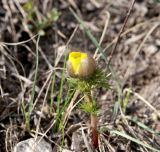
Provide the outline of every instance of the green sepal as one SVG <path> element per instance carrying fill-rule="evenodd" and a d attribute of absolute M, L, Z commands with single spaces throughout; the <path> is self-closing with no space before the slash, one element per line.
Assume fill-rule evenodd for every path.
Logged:
<path fill-rule="evenodd" d="M 93 75 L 88 78 L 74 78 L 70 77 L 68 78 L 69 86 L 70 84 L 71 88 L 76 89 L 84 93 L 90 92 L 92 89 L 96 89 L 102 87 L 108 89 L 110 87 L 108 83 L 108 81 L 109 75 L 106 76 L 106 73 L 99 69 L 97 69 Z"/>

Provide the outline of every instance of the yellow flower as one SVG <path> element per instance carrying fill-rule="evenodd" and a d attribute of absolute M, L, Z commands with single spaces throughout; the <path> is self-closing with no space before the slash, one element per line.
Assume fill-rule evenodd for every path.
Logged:
<path fill-rule="evenodd" d="M 88 54 L 83 52 L 71 52 L 69 55 L 69 59 L 67 63 L 67 68 L 68 74 L 72 77 L 86 78 L 90 76 L 95 72 L 96 68 L 95 60 Z"/>

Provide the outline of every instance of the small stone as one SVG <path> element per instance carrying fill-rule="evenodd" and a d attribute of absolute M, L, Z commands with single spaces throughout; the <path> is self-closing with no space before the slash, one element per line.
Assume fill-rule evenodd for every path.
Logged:
<path fill-rule="evenodd" d="M 43 139 L 40 140 L 41 137 L 38 137 L 36 141 L 34 138 L 32 138 L 19 142 L 14 148 L 14 152 L 52 152 L 52 149 L 50 144 L 48 143 Z"/>
<path fill-rule="evenodd" d="M 159 46 L 160 46 L 160 40 L 158 38 L 156 41 L 156 45 Z"/>
<path fill-rule="evenodd" d="M 158 48 L 154 45 L 150 45 L 146 46 L 144 50 L 147 56 L 149 57 L 153 55 L 153 54 L 157 52 Z"/>

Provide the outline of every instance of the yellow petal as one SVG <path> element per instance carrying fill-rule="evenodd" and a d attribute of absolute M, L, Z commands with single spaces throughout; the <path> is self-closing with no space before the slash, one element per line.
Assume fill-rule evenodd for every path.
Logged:
<path fill-rule="evenodd" d="M 89 77 L 94 73 L 96 69 L 96 65 L 95 61 L 91 56 L 86 53 L 82 52 L 71 52 L 69 55 L 69 59 L 67 63 L 67 69 L 68 73 L 71 77 L 80 78 L 87 78 Z"/>
<path fill-rule="evenodd" d="M 79 74 L 78 73 L 80 66 L 81 61 L 87 59 L 88 55 L 87 53 L 77 52 L 71 52 L 69 56 L 69 60 L 72 64 L 73 68 L 75 74 Z"/>

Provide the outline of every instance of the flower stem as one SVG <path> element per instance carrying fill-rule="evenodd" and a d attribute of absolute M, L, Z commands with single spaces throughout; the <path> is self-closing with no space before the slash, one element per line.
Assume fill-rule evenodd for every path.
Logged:
<path fill-rule="evenodd" d="M 95 149 L 99 148 L 98 147 L 98 136 L 97 125 L 97 120 L 98 122 L 97 117 L 96 111 L 95 113 L 93 108 L 93 112 L 90 113 L 91 124 L 92 136 L 92 142 Z M 91 103 L 92 104 L 94 104 L 92 98 L 91 93 L 87 94 L 86 93 L 86 97 L 87 101 Z"/>
<path fill-rule="evenodd" d="M 97 124 L 97 114 L 95 114 L 91 113 L 91 122 L 92 136 L 92 141 L 94 148 L 98 148 L 98 137 Z"/>

